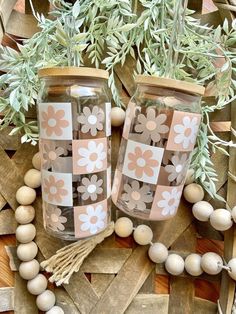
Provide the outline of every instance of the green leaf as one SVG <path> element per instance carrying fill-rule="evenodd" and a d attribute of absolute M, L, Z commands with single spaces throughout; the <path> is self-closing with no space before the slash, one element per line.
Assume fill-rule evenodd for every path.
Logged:
<path fill-rule="evenodd" d="M 117 29 L 118 31 L 127 32 L 134 28 L 136 25 L 137 24 L 131 23 L 130 24 L 126 24 L 122 26 Z"/>
<path fill-rule="evenodd" d="M 80 10 L 80 0 L 78 0 L 74 3 L 73 7 L 72 12 L 73 17 L 76 18 L 79 16 Z"/>

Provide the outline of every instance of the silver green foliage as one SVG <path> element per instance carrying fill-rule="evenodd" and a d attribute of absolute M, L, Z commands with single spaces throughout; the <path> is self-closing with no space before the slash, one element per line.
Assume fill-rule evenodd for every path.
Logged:
<path fill-rule="evenodd" d="M 136 62 L 136 68 L 134 74 L 142 74 L 164 76 L 166 68 L 169 43 L 174 26 L 173 21 L 175 0 L 78 0 L 72 5 L 62 0 L 49 0 L 54 7 L 48 19 L 34 11 L 41 31 L 31 38 L 18 45 L 19 52 L 7 47 L 0 46 L 0 70 L 6 73 L 0 77 L 1 96 L 0 101 L 0 110 L 5 115 L 1 121 L 1 129 L 12 123 L 15 127 L 10 134 L 22 133 L 22 142 L 31 142 L 35 144 L 38 138 L 38 129 L 35 122 L 28 122 L 25 117 L 25 112 L 35 105 L 40 84 L 37 74 L 38 68 L 70 65 L 83 66 L 85 55 L 95 67 L 104 67 L 109 71 L 110 75 L 108 83 L 117 106 L 123 106 L 122 102 L 115 84 L 114 69 L 117 64 L 123 65 L 126 61 L 127 56 L 131 56 Z M 180 37 L 179 61 L 174 74 L 175 78 L 208 86 L 215 90 L 215 101 L 213 105 L 202 104 L 203 119 L 198 138 L 198 144 L 193 153 L 192 164 L 196 174 L 196 178 L 212 197 L 217 197 L 215 185 L 217 175 L 210 158 L 211 152 L 217 149 L 226 155 L 228 146 L 234 146 L 233 142 L 226 142 L 217 137 L 210 128 L 209 113 L 222 109 L 233 101 L 236 97 L 236 82 L 233 78 L 236 71 L 236 53 L 233 48 L 236 42 L 236 21 L 230 29 L 227 21 L 221 26 L 214 29 L 205 25 L 200 25 L 200 21 L 192 16 L 193 12 L 188 9 L 183 33 Z M 224 60 L 221 66 L 216 66 L 216 60 Z"/>

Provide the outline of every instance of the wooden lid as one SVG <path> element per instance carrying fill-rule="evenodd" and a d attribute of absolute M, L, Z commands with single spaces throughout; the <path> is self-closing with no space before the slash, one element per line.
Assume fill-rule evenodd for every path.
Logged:
<path fill-rule="evenodd" d="M 146 85 L 162 87 L 181 91 L 199 95 L 202 96 L 204 95 L 205 89 L 204 87 L 196 84 L 178 80 L 167 78 L 152 76 L 137 75 L 135 81 L 138 84 L 142 84 Z"/>
<path fill-rule="evenodd" d="M 64 77 L 71 76 L 99 78 L 104 79 L 108 79 L 109 75 L 109 73 L 105 70 L 93 68 L 83 67 L 56 67 L 52 68 L 43 68 L 38 71 L 38 75 L 40 78 L 49 77 L 58 77 L 56 76 Z"/>

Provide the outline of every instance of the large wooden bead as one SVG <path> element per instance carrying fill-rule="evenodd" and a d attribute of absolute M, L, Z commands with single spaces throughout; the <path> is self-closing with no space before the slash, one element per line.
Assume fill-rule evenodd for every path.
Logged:
<path fill-rule="evenodd" d="M 34 259 L 38 252 L 38 248 L 35 242 L 31 241 L 33 242 L 25 243 L 27 244 L 22 244 L 18 245 L 17 250 L 17 254 L 18 258 L 22 261 L 29 261 L 33 259 Z"/>
<path fill-rule="evenodd" d="M 133 231 L 133 223 L 130 218 L 124 217 L 122 217 L 118 219 L 115 224 L 115 232 L 118 236 L 123 237 L 127 237 L 131 235 Z"/>
<path fill-rule="evenodd" d="M 27 288 L 30 293 L 34 295 L 38 295 L 42 293 L 42 292 L 46 290 L 48 282 L 46 277 L 42 274 L 38 274 L 36 277 L 31 280 L 29 280 L 27 284 Z"/>
<path fill-rule="evenodd" d="M 59 306 L 55 306 L 53 307 L 48 311 L 44 314 L 64 314 L 64 310 L 60 307 Z"/>
<path fill-rule="evenodd" d="M 231 212 L 231 215 L 235 223 L 236 223 L 236 206 L 234 206 Z"/>
<path fill-rule="evenodd" d="M 195 203 L 203 200 L 204 196 L 204 191 L 202 187 L 198 184 L 194 183 L 192 183 L 188 185 L 184 188 L 184 198 L 190 203 Z"/>
<path fill-rule="evenodd" d="M 153 237 L 153 233 L 150 227 L 146 225 L 139 225 L 134 231 L 133 235 L 135 242 L 139 244 L 140 245 L 146 245 L 151 243 Z"/>
<path fill-rule="evenodd" d="M 16 193 L 16 199 L 19 204 L 24 205 L 29 205 L 35 201 L 36 195 L 36 194 L 35 190 L 27 186 L 23 186 L 19 188 Z"/>
<path fill-rule="evenodd" d="M 228 265 L 230 268 L 230 270 L 228 272 L 229 276 L 234 280 L 236 280 L 236 258 L 232 258 L 228 263 Z"/>
<path fill-rule="evenodd" d="M 40 170 L 41 168 L 41 160 L 40 153 L 38 152 L 33 156 L 32 161 L 32 163 L 35 169 Z"/>
<path fill-rule="evenodd" d="M 39 262 L 35 259 L 33 259 L 33 260 L 25 262 L 22 262 L 19 267 L 19 273 L 22 278 L 26 280 L 30 280 L 37 276 L 38 272 L 39 274 L 40 267 Z"/>
<path fill-rule="evenodd" d="M 228 210 L 224 209 L 216 209 L 215 212 L 214 210 L 210 216 L 210 223 L 213 227 L 214 228 L 219 231 L 224 231 L 230 229 L 233 223 L 232 219 L 231 218 L 231 214 Z"/>
<path fill-rule="evenodd" d="M 55 301 L 56 301 L 55 295 L 52 291 L 48 290 L 43 291 L 41 294 L 37 296 L 36 300 L 36 304 L 39 310 L 44 311 L 48 311 L 55 305 Z"/>
<path fill-rule="evenodd" d="M 210 216 L 214 210 L 213 206 L 208 202 L 204 201 L 199 201 L 193 205 L 192 210 L 194 217 L 200 221 L 208 221 Z"/>
<path fill-rule="evenodd" d="M 194 170 L 190 168 L 190 170 L 189 168 L 186 175 L 185 184 L 186 185 L 188 185 L 194 182 Z"/>
<path fill-rule="evenodd" d="M 208 252 L 203 255 L 201 259 L 201 266 L 203 270 L 207 273 L 211 275 L 215 275 L 221 272 L 223 264 L 223 261 L 221 257 L 217 254 L 213 252 Z"/>
<path fill-rule="evenodd" d="M 21 243 L 26 243 L 30 242 L 35 238 L 36 234 L 36 229 L 34 225 L 30 223 L 30 224 L 19 225 L 16 229 L 16 239 Z"/>
<path fill-rule="evenodd" d="M 185 260 L 185 268 L 188 273 L 193 276 L 198 276 L 202 274 L 203 272 L 203 270 L 201 266 L 201 256 L 198 254 L 193 253 L 193 254 L 188 255 Z"/>
<path fill-rule="evenodd" d="M 165 262 L 165 267 L 168 273 L 173 274 L 171 275 L 177 276 L 181 274 L 184 270 L 184 261 L 182 257 L 178 255 L 173 253 L 168 256 Z"/>
<path fill-rule="evenodd" d="M 41 172 L 39 170 L 35 169 L 31 169 L 27 171 L 24 177 L 24 183 L 29 187 L 34 188 L 32 189 L 40 187 L 41 183 Z"/>
<path fill-rule="evenodd" d="M 20 224 L 27 224 L 33 221 L 33 220 L 35 216 L 35 210 L 31 205 L 25 206 L 22 205 L 18 207 L 17 208 L 15 212 L 15 217 L 16 221 Z"/>
<path fill-rule="evenodd" d="M 155 263 L 161 263 L 165 262 L 168 256 L 168 250 L 165 245 L 161 244 L 163 243 L 156 243 L 152 244 L 149 249 L 148 254 L 150 259 Z"/>
<path fill-rule="evenodd" d="M 118 107 L 113 107 L 111 111 L 111 125 L 115 127 L 119 127 L 120 126 L 124 123 L 125 117 L 125 112 L 122 108 Z"/>

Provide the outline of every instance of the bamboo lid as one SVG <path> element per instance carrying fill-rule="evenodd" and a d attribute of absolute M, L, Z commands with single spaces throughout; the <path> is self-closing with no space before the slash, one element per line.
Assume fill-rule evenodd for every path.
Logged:
<path fill-rule="evenodd" d="M 109 73 L 105 70 L 93 68 L 83 67 L 56 67 L 54 68 L 43 68 L 38 71 L 38 75 L 40 78 L 51 77 L 59 77 L 57 76 L 64 77 L 70 76 L 87 77 L 91 77 L 95 78 L 108 79 L 109 75 Z"/>
<path fill-rule="evenodd" d="M 162 87 L 190 93 L 202 96 L 204 95 L 205 89 L 204 87 L 196 84 L 178 80 L 167 78 L 158 77 L 152 76 L 137 75 L 135 81 L 137 84 L 141 84 L 153 86 Z"/>

